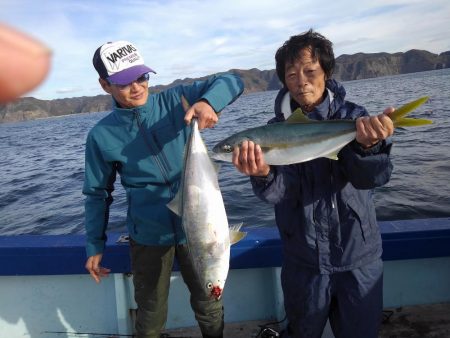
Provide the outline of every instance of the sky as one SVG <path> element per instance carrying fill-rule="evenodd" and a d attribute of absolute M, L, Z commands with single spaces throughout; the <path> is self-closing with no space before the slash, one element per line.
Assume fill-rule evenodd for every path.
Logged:
<path fill-rule="evenodd" d="M 92 55 L 98 47 L 107 41 L 124 40 L 132 42 L 142 54 L 146 64 L 158 73 L 151 75 L 150 86 L 170 83 L 177 79 L 195 78 L 233 69 L 252 69 L 269 70 L 275 68 L 274 53 L 289 37 L 306 31 L 311 28 L 332 40 L 336 57 L 343 54 L 387 52 L 405 52 L 411 49 L 421 49 L 437 54 L 450 50 L 450 0 L 337 0 L 333 1 L 289 0 L 162 0 L 155 1 L 133 0 L 122 1 L 66 0 L 0 0 L 0 21 L 27 33 L 46 44 L 53 52 L 51 71 L 44 82 L 35 90 L 25 95 L 46 100 L 104 94 L 98 82 L 98 75 L 92 65 Z"/>

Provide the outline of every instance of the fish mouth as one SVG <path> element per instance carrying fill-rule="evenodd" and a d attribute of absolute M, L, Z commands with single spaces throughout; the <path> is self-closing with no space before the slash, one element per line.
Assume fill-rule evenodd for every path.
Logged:
<path fill-rule="evenodd" d="M 211 158 L 218 161 L 231 162 L 232 156 L 232 154 L 230 153 L 214 152 L 214 149 L 213 152 L 209 154 Z"/>
<path fill-rule="evenodd" d="M 211 290 L 210 295 L 216 300 L 220 300 L 220 299 L 222 295 L 222 291 L 223 291 L 221 287 L 219 286 L 213 286 Z"/>
<path fill-rule="evenodd" d="M 220 143 L 216 144 L 212 149 L 212 153 L 215 154 L 219 152 L 220 150 Z"/>

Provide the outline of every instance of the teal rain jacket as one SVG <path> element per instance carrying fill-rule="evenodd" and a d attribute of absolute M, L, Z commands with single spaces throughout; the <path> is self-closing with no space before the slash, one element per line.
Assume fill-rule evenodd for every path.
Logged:
<path fill-rule="evenodd" d="M 180 96 L 184 95 L 191 104 L 203 99 L 208 101 L 215 111 L 219 112 L 239 97 L 243 90 L 243 84 L 239 77 L 229 74 L 212 77 L 205 81 L 198 81 L 189 86 L 178 86 L 157 94 L 150 95 L 145 105 L 129 109 L 115 107 L 111 113 L 101 120 L 92 128 L 87 137 L 85 156 L 85 177 L 83 193 L 86 197 L 85 204 L 85 224 L 87 240 L 86 250 L 88 257 L 104 252 L 110 205 L 113 201 L 112 194 L 117 173 L 120 174 L 121 183 L 125 189 L 128 207 L 126 221 L 130 236 L 137 242 L 146 245 L 171 245 L 185 242 L 185 236 L 181 227 L 181 219 L 170 211 L 166 205 L 175 195 L 179 187 L 183 162 L 183 151 L 191 130 L 190 126 L 186 126 L 184 119 L 185 112 L 181 104 Z"/>

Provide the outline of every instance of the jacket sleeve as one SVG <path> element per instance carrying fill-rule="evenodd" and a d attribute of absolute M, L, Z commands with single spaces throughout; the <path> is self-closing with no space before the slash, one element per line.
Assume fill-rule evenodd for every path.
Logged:
<path fill-rule="evenodd" d="M 390 154 L 392 143 L 390 139 L 379 142 L 369 149 L 365 149 L 354 140 L 344 147 L 338 154 L 340 168 L 347 179 L 357 189 L 372 189 L 384 185 L 389 181 L 393 167 L 390 158 Z M 347 101 L 345 108 L 353 119 L 363 116 L 368 116 L 369 114 L 365 108 Z"/>
<path fill-rule="evenodd" d="M 276 166 L 271 166 L 270 171 L 267 177 L 259 177 L 251 176 L 250 181 L 255 195 L 264 201 L 273 204 L 277 204 L 285 199 L 294 198 L 298 196 L 300 180 L 298 179 L 300 167 L 299 165 L 293 164 L 294 165 Z"/>
<path fill-rule="evenodd" d="M 229 73 L 230 74 L 216 75 L 211 77 L 204 81 L 196 81 L 190 86 L 183 87 L 183 92 L 189 102 L 194 103 L 203 99 L 207 101 L 213 108 L 216 113 L 221 111 L 228 105 L 235 101 L 242 93 L 244 89 L 243 83 L 239 76 Z"/>
<path fill-rule="evenodd" d="M 355 141 L 353 141 L 342 149 L 339 154 L 339 163 L 343 173 L 356 189 L 371 189 L 382 186 L 389 181 L 393 168 L 390 158 L 390 153 L 392 144 L 389 140 L 385 140 L 368 149 L 364 149 Z"/>
<path fill-rule="evenodd" d="M 86 245 L 86 252 L 88 257 L 104 252 L 106 238 L 106 230 L 109 218 L 109 208 L 113 200 L 112 194 L 116 177 L 116 171 L 115 164 L 104 161 L 101 152 L 98 148 L 96 143 L 90 133 L 87 138 L 85 156 L 85 177 L 83 189 L 83 193 L 86 197 L 85 202 L 85 213 Z"/>

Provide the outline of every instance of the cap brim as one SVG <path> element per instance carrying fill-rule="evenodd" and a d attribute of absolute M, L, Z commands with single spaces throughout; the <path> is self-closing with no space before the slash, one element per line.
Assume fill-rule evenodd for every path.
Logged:
<path fill-rule="evenodd" d="M 112 75 L 107 78 L 108 81 L 109 79 L 112 83 L 122 85 L 126 85 L 131 83 L 137 79 L 141 76 L 146 73 L 152 72 L 156 74 L 156 72 L 150 68 L 144 65 L 137 65 Z"/>

